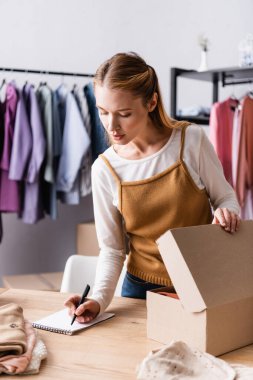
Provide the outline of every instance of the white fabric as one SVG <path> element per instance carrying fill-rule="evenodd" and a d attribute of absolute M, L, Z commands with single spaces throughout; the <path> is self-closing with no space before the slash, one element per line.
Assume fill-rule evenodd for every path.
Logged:
<path fill-rule="evenodd" d="M 94 163 L 92 169 L 92 184 L 95 222 L 100 251 L 99 261 L 97 267 L 96 278 L 92 298 L 98 301 L 101 307 L 101 313 L 109 305 L 125 258 L 125 243 L 121 215 L 117 208 L 118 202 L 118 194 L 117 185 L 115 179 L 102 159 L 98 158 Z M 239 206 L 234 192 L 232 188 L 226 180 L 224 176 L 222 167 L 212 145 L 202 128 L 196 125 L 190 125 L 186 131 L 184 153 L 183 158 L 186 165 L 193 180 L 200 189 L 206 188 L 209 195 L 213 208 L 226 207 L 232 211 L 239 213 Z M 179 155 L 181 142 L 181 131 L 174 129 L 170 138 L 163 148 L 156 153 L 147 157 L 136 160 L 131 160 L 122 158 L 114 151 L 113 146 L 107 149 L 104 154 L 111 164 L 122 181 L 132 181 L 145 179 L 157 174 L 165 170 L 179 159 Z"/>
<path fill-rule="evenodd" d="M 47 349 L 44 343 L 41 338 L 37 336 L 37 338 L 34 349 L 32 353 L 32 357 L 30 362 L 24 373 L 20 373 L 20 375 L 28 375 L 35 374 L 39 373 L 40 365 L 41 365 L 41 361 L 47 358 Z"/>
<path fill-rule="evenodd" d="M 235 110 L 233 122 L 232 144 L 232 177 L 233 185 L 234 189 L 236 187 L 237 175 L 237 170 L 239 154 L 239 147 L 241 130 L 240 117 L 240 110 L 241 109 L 237 108 Z"/>
<path fill-rule="evenodd" d="M 250 187 L 250 189 L 246 189 L 245 194 L 245 202 L 241 209 L 241 217 L 244 221 L 245 220 L 253 219 L 253 192 Z"/>
<path fill-rule="evenodd" d="M 80 186 L 81 195 L 84 197 L 91 193 L 91 172 L 92 160 L 92 156 L 91 145 L 83 158 L 81 167 Z M 87 99 L 83 91 L 79 86 L 75 86 L 73 92 L 76 99 L 78 99 L 78 104 L 80 108 L 81 114 L 85 128 L 90 139 L 91 137 L 91 131 L 92 127 Z"/>
<path fill-rule="evenodd" d="M 189 347 L 186 343 L 179 341 L 173 342 L 164 348 L 150 352 L 146 358 L 142 362 L 137 370 L 138 371 L 137 380 L 201 380 L 205 379 L 212 380 L 253 380 L 253 368 L 245 367 L 241 365 L 231 365 L 220 359 L 196 349 Z"/>
<path fill-rule="evenodd" d="M 90 138 L 86 130 L 79 110 L 75 99 L 72 93 L 68 92 L 67 88 L 63 85 L 56 91 L 64 98 L 65 96 L 66 101 L 65 118 L 63 131 L 62 152 L 57 173 L 56 186 L 58 191 L 70 192 L 73 186 L 81 165 L 82 160 L 88 150 L 90 143 Z"/>
<path fill-rule="evenodd" d="M 235 380 L 252 380 L 253 378 L 253 368 L 251 367 L 244 366 L 240 364 L 232 364 L 231 367 L 234 368 L 234 369 L 236 373 Z"/>

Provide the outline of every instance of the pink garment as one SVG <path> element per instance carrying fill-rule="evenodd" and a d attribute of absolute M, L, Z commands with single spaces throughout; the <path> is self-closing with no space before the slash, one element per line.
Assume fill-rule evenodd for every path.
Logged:
<path fill-rule="evenodd" d="M 246 198 L 247 195 L 247 203 L 250 197 L 252 203 L 253 187 L 253 99 L 248 96 L 246 96 L 243 101 L 241 115 L 241 133 L 239 147 L 239 157 L 237 175 L 236 187 L 236 191 L 240 205 L 243 207 L 245 206 Z"/>
<path fill-rule="evenodd" d="M 8 83 L 6 91 L 6 99 L 5 104 L 2 104 L 2 113 L 4 110 L 4 133 L 3 148 L 0 163 L 0 210 L 6 212 L 18 212 L 20 209 L 20 197 L 19 182 L 9 179 L 10 160 L 11 156 L 12 144 L 14 132 L 14 126 L 15 122 L 16 112 L 18 101 L 18 96 L 14 86 Z"/>
<path fill-rule="evenodd" d="M 241 105 L 235 110 L 233 126 L 232 141 L 232 176 L 233 186 L 236 190 L 237 173 L 239 158 L 239 152 L 241 128 Z"/>
<path fill-rule="evenodd" d="M 33 351 L 36 341 L 36 333 L 32 325 L 29 321 L 25 320 L 25 331 L 27 339 L 27 348 L 26 352 L 21 355 L 7 355 L 0 358 L 0 374 L 2 373 L 13 374 L 19 374 L 24 372 L 29 365 L 31 361 Z"/>
<path fill-rule="evenodd" d="M 228 182 L 232 185 L 232 138 L 233 124 L 234 110 L 238 103 L 237 99 L 229 98 L 222 102 L 218 102 L 214 104 L 211 110 L 210 119 L 210 139 L 222 164 L 225 176 Z"/>
<path fill-rule="evenodd" d="M 249 189 L 246 190 L 245 201 L 243 206 L 241 209 L 241 217 L 244 221 L 245 220 L 253 219 L 253 200 L 252 191 Z"/>

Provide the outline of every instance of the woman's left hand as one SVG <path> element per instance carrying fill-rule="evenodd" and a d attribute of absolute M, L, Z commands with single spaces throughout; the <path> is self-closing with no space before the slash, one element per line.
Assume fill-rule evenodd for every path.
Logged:
<path fill-rule="evenodd" d="M 240 216 L 235 213 L 231 211 L 226 208 L 217 208 L 214 213 L 214 218 L 212 222 L 214 224 L 220 224 L 225 230 L 225 231 L 233 233 L 237 231 L 239 227 L 240 221 Z"/>

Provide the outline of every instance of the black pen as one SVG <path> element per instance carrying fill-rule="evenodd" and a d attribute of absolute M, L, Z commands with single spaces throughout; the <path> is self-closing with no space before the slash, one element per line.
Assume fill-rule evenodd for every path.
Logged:
<path fill-rule="evenodd" d="M 83 302 L 84 304 L 85 299 L 87 296 L 89 292 L 90 288 L 90 287 L 91 286 L 87 285 L 84 291 L 77 307 L 78 308 Z M 72 319 L 71 324 L 71 325 L 73 324 L 77 316 L 75 313 Z"/>

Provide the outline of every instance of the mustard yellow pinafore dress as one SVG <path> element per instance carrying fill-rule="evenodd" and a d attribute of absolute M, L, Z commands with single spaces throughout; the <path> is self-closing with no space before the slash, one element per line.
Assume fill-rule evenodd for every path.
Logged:
<path fill-rule="evenodd" d="M 137 277 L 145 282 L 149 282 L 153 284 L 169 286 L 173 285 L 155 242 L 160 236 L 168 230 L 173 228 L 206 224 L 210 223 L 212 219 L 212 213 L 208 195 L 205 189 L 199 189 L 192 178 L 183 159 L 186 126 L 185 124 L 181 130 L 181 142 L 180 151 L 178 159 L 174 164 L 158 174 L 143 180 L 131 181 L 126 182 L 121 180 L 105 156 L 100 156 L 108 167 L 117 184 L 119 197 L 119 201 L 118 208 L 124 220 L 125 228 L 129 238 L 129 252 L 127 264 L 127 271 L 132 275 Z"/>

